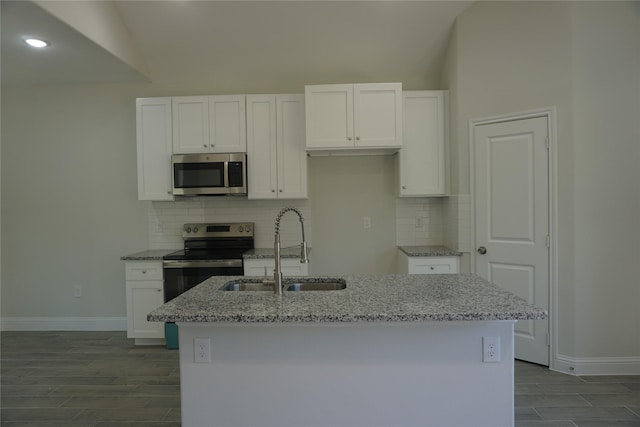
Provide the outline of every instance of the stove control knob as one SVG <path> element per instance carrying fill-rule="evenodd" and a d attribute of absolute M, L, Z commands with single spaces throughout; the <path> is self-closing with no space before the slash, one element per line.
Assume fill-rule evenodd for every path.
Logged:
<path fill-rule="evenodd" d="M 246 228 L 246 230 L 248 233 L 251 232 L 251 225 L 247 225 Z"/>
<path fill-rule="evenodd" d="M 244 230 L 244 228 L 241 224 L 238 228 L 239 233 L 240 232 L 243 232 Z"/>
<path fill-rule="evenodd" d="M 186 227 L 185 231 L 188 233 L 192 232 L 191 231 L 191 228 L 190 227 Z"/>
<path fill-rule="evenodd" d="M 196 227 L 194 227 L 193 232 L 196 233 L 198 232 L 198 228 Z"/>

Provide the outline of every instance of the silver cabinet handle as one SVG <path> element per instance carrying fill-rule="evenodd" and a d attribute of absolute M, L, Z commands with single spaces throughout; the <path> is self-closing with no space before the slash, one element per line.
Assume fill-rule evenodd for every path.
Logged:
<path fill-rule="evenodd" d="M 347 137 L 347 138 L 350 142 L 352 139 L 352 137 Z"/>
<path fill-rule="evenodd" d="M 355 140 L 358 140 L 359 142 L 360 138 L 359 136 L 355 138 L 357 139 Z"/>
<path fill-rule="evenodd" d="M 203 145 L 204 148 L 208 148 L 208 145 L 206 144 Z"/>
<path fill-rule="evenodd" d="M 486 247 L 482 246 L 478 248 L 477 251 L 479 254 L 483 255 L 487 253 L 487 251 Z"/>

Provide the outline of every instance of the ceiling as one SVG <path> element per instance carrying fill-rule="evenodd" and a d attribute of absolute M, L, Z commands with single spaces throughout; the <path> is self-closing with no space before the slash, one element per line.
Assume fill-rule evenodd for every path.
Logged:
<path fill-rule="evenodd" d="M 131 42 L 145 63 L 148 74 L 144 75 L 88 37 L 29 1 L 1 1 L 2 85 L 124 82 L 149 81 L 160 84 L 199 84 L 216 89 L 218 93 L 230 93 L 299 88 L 306 84 L 356 82 L 401 81 L 406 89 L 426 89 L 439 75 L 453 22 L 457 16 L 473 3 L 468 1 L 198 1 L 181 0 L 161 1 L 114 1 L 115 7 L 129 34 Z M 24 35 L 38 35 L 53 43 L 49 49 L 37 51 L 29 48 L 21 41 Z"/>

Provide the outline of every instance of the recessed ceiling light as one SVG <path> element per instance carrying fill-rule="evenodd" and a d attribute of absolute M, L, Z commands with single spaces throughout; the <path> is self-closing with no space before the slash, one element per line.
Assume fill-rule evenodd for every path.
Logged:
<path fill-rule="evenodd" d="M 27 44 L 33 47 L 39 48 L 43 48 L 49 46 L 49 43 L 46 42 L 42 40 L 33 38 L 28 38 L 24 40 Z"/>

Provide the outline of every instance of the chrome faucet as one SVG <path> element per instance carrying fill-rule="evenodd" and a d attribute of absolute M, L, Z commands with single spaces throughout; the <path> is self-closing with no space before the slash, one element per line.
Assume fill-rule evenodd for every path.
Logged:
<path fill-rule="evenodd" d="M 294 207 L 284 207 L 278 214 L 275 221 L 275 240 L 274 244 L 275 258 L 275 265 L 273 282 L 275 287 L 274 291 L 279 295 L 282 295 L 283 290 L 281 264 L 280 228 L 280 221 L 284 214 L 291 211 L 297 214 L 300 220 L 302 236 L 302 241 L 300 245 L 301 250 L 300 259 L 300 263 L 309 263 L 307 243 L 305 239 L 304 220 L 300 211 Z"/>

